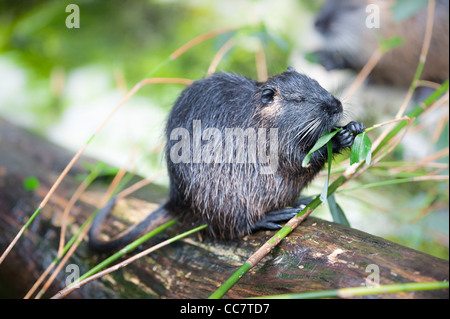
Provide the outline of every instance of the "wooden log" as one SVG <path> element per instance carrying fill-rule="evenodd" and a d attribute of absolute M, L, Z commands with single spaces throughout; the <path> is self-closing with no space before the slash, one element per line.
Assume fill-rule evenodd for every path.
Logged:
<path fill-rule="evenodd" d="M 438 281 L 448 280 L 448 261 L 437 258 L 351 228 L 314 218 L 309 217 L 227 293 L 226 298 L 236 298 L 364 286 L 367 278 L 372 272 L 368 269 L 379 269 L 380 284 Z M 79 298 L 206 298 L 274 233 L 263 231 L 236 241 L 201 240 L 196 236 L 192 236 L 163 248 L 115 272 L 78 289 L 67 297 Z M 21 227 L 31 215 L 73 154 L 0 119 L 0 253 L 4 250 Z M 0 266 L 0 297 L 23 297 L 39 276 L 55 257 L 59 239 L 61 215 L 65 205 L 80 182 L 75 176 L 85 171 L 78 163 L 63 182 L 47 205 L 33 222 L 6 259 Z M 151 185 L 127 198 L 119 201 L 104 232 L 110 235 L 125 228 L 147 214 L 155 205 L 164 201 L 165 189 Z M 83 195 L 71 213 L 69 236 L 73 234 L 92 212 L 107 186 L 99 181 Z M 79 268 L 81 275 L 108 256 L 92 253 L 84 241 L 68 262 Z M 427 291 L 371 296 L 377 298 L 448 298 L 448 290 Z M 49 297 L 65 286 L 66 279 L 73 273 L 63 268 L 45 297 Z M 23 179 L 34 175 L 40 180 L 40 189 L 32 192 L 26 191 L 22 185 Z M 181 231 L 175 227 L 167 232 L 171 234 Z M 94 160 L 82 157 L 79 163 Z M 150 247 L 146 242 L 141 248 Z M 167 234 L 158 238 L 166 238 Z"/>

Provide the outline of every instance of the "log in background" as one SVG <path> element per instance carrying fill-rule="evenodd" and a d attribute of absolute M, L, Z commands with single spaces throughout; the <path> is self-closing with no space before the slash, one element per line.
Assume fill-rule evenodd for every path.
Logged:
<path fill-rule="evenodd" d="M 447 261 L 402 246 L 381 238 L 331 222 L 309 217 L 227 293 L 226 298 L 235 298 L 364 286 L 370 272 L 366 272 L 367 265 L 376 264 L 380 271 L 380 284 L 389 284 L 448 280 L 449 270 Z M 170 245 L 77 290 L 67 297 L 75 298 L 206 298 L 274 233 L 259 232 L 240 240 L 226 241 L 201 240 L 195 235 Z M 0 119 L 0 251 L 3 252 L 12 239 L 37 207 L 73 154 Z M 55 257 L 59 240 L 61 215 L 67 202 L 80 182 L 75 175 L 85 172 L 80 164 L 84 161 L 95 162 L 83 156 L 62 183 L 47 205 L 36 218 L 0 267 L 0 298 L 22 298 L 39 276 Z M 119 203 L 103 232 L 112 234 L 124 229 L 144 216 L 165 199 L 166 191 L 156 186 L 149 186 Z M 71 213 L 68 239 L 94 210 L 93 203 L 98 202 L 106 189 L 108 184 L 98 181 L 84 194 Z M 85 239 L 69 262 L 79 266 L 81 275 L 108 256 L 93 254 L 88 248 Z M 448 298 L 448 290 L 429 291 L 370 296 L 365 298 Z M 66 277 L 72 272 L 61 271 L 45 298 L 49 297 L 65 286 Z M 40 188 L 32 192 L 27 192 L 21 184 L 28 176 L 36 176 L 40 182 Z M 176 233 L 178 229 L 172 228 L 169 233 Z"/>

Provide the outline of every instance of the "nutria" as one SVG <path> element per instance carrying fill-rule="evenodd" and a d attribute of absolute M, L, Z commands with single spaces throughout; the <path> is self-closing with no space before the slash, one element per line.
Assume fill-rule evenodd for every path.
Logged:
<path fill-rule="evenodd" d="M 312 79 L 289 67 L 286 71 L 260 83 L 237 74 L 218 73 L 193 83 L 182 92 L 171 110 L 167 120 L 166 133 L 167 142 L 165 150 L 170 184 L 168 201 L 135 226 L 116 238 L 106 242 L 98 238 L 103 220 L 113 205 L 113 201 L 95 218 L 90 233 L 90 247 L 97 251 L 109 251 L 128 243 L 138 236 L 156 227 L 174 216 L 179 216 L 187 225 L 207 223 L 207 233 L 214 237 L 225 238 L 237 238 L 260 229 L 279 229 L 278 223 L 294 216 L 298 211 L 300 191 L 317 175 L 328 159 L 326 146 L 314 153 L 308 167 L 302 167 L 302 160 L 320 136 L 336 127 L 343 113 L 341 102 Z M 354 137 L 365 129 L 361 123 L 349 122 L 332 140 L 333 153 L 353 145 Z"/>
<path fill-rule="evenodd" d="M 315 27 L 321 36 L 323 44 L 319 50 L 315 52 L 317 59 L 327 70 L 348 68 L 358 71 L 365 65 L 378 46 L 380 37 L 388 39 L 399 35 L 403 40 L 403 44 L 387 52 L 378 63 L 370 75 L 370 80 L 374 83 L 380 83 L 403 87 L 410 85 L 417 67 L 425 32 L 427 13 L 426 4 L 418 13 L 399 23 L 395 22 L 393 17 L 392 6 L 395 2 L 391 0 L 373 0 L 369 1 L 355 0 L 328 0 L 322 8 L 315 20 Z M 436 4 L 432 37 L 425 65 L 420 79 L 442 83 L 449 77 L 449 0 L 437 0 Z M 380 13 L 379 28 L 375 27 L 371 28 L 366 25 L 366 19 L 370 19 L 369 15 L 373 13 L 369 4 L 375 4 Z"/>

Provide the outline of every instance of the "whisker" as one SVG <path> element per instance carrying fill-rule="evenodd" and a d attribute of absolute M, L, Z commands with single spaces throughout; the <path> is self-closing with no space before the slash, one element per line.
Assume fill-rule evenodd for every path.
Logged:
<path fill-rule="evenodd" d="M 290 140 L 285 143 L 286 145 L 290 145 L 290 143 L 300 135 L 312 125 L 314 124 L 314 121 L 317 120 L 313 118 L 313 119 L 308 120 L 304 122 L 303 122 L 295 128 L 291 130 L 294 132 L 302 125 L 306 124 L 304 123 L 309 123 L 307 124 L 293 136 Z"/>
<path fill-rule="evenodd" d="M 318 128 L 316 127 L 320 126 L 321 122 L 320 118 L 316 118 L 313 125 L 309 127 L 309 128 L 305 133 L 300 140 L 301 141 L 303 141 L 304 138 L 307 138 L 308 143 L 313 135 L 314 134 L 310 134 L 313 132 Z"/>

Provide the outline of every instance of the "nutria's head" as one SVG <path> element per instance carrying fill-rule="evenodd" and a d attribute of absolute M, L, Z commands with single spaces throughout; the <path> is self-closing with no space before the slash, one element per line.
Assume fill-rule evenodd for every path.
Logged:
<path fill-rule="evenodd" d="M 260 84 L 258 92 L 255 96 L 255 99 L 259 99 L 259 107 L 255 117 L 264 127 L 276 127 L 281 138 L 280 143 L 287 143 L 304 151 L 309 150 L 322 135 L 327 131 L 331 131 L 340 119 L 343 113 L 343 108 L 341 102 L 321 86 L 317 81 L 297 72 L 290 66 L 287 71 L 271 78 L 266 82 Z"/>

